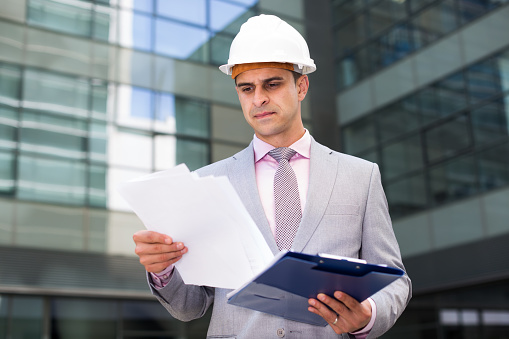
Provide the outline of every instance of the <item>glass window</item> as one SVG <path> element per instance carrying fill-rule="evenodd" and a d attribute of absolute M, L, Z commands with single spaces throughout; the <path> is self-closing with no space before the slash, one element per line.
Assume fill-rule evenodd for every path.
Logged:
<path fill-rule="evenodd" d="M 377 112 L 378 118 L 377 117 L 381 140 L 385 141 L 416 129 L 420 126 L 420 114 L 416 96 L 410 96 Z"/>
<path fill-rule="evenodd" d="M 118 0 L 121 7 L 130 9 L 143 12 L 152 13 L 153 11 L 153 0 Z"/>
<path fill-rule="evenodd" d="M 51 338 L 68 338 L 79 339 L 94 338 L 101 339 L 116 338 L 117 314 L 117 302 L 106 300 L 93 300 L 81 299 L 53 298 L 51 302 Z"/>
<path fill-rule="evenodd" d="M 369 9 L 369 22 L 370 36 L 375 36 L 405 17 L 406 13 L 405 6 L 406 6 L 405 2 L 393 1 L 380 1 Z"/>
<path fill-rule="evenodd" d="M 477 183 L 475 159 L 472 155 L 466 157 L 458 158 L 441 165 L 435 167 L 430 170 L 430 180 L 431 198 L 435 205 L 438 205 L 470 196 L 477 193 Z"/>
<path fill-rule="evenodd" d="M 185 60 L 190 60 L 202 62 L 206 62 L 208 59 L 208 53 L 207 48 L 209 37 L 209 32 L 205 29 L 161 19 L 156 19 L 155 51 L 158 53 Z"/>
<path fill-rule="evenodd" d="M 390 213 L 392 218 L 396 218 L 415 213 L 424 209 L 427 207 L 427 196 L 424 173 L 420 173 L 409 177 L 405 177 L 395 182 L 387 183 L 384 188 L 387 195 Z"/>
<path fill-rule="evenodd" d="M 153 165 L 152 158 L 152 135 L 148 132 L 128 130 L 118 129 L 113 129 L 109 134 L 109 148 L 109 157 L 108 155 L 109 164 L 126 168 L 144 170 L 148 171 L 152 170 Z"/>
<path fill-rule="evenodd" d="M 2 339 L 6 339 L 7 337 L 8 316 L 8 312 L 9 306 L 8 308 L 9 297 L 5 295 L 0 295 L 0 338 Z"/>
<path fill-rule="evenodd" d="M 117 23 L 117 13 L 116 9 L 111 8 L 97 5 L 95 6 L 93 26 L 93 38 L 111 43 L 115 43 L 117 35 L 116 33 Z"/>
<path fill-rule="evenodd" d="M 181 98 L 176 98 L 175 103 L 176 121 L 177 133 L 201 137 L 209 137 L 209 118 L 208 105 L 204 103 Z"/>
<path fill-rule="evenodd" d="M 372 116 L 368 116 L 348 126 L 343 129 L 343 144 L 345 153 L 351 154 L 355 154 L 373 147 L 376 145 L 376 138 L 375 127 L 374 122 Z"/>
<path fill-rule="evenodd" d="M 145 51 L 152 51 L 152 16 L 130 11 L 120 11 L 119 30 L 119 41 L 122 46 L 129 47 Z"/>
<path fill-rule="evenodd" d="M 480 145 L 494 141 L 502 138 L 507 137 L 509 126 L 508 122 L 509 114 L 509 107 L 505 106 L 503 98 L 501 98 L 475 109 L 471 113 L 471 117 L 476 145 Z"/>
<path fill-rule="evenodd" d="M 454 6 L 454 0 L 446 0 L 444 1 L 440 1 L 433 5 L 428 7 L 420 13 L 412 22 L 415 29 L 415 33 L 414 38 L 416 41 L 417 46 L 424 46 L 434 41 L 457 28 Z"/>
<path fill-rule="evenodd" d="M 128 126 L 140 129 L 150 129 L 152 124 L 152 120 L 154 116 L 154 112 L 153 108 L 154 104 L 154 93 L 148 89 L 137 87 L 133 87 L 126 85 L 118 85 L 117 109 L 117 122 L 123 126 Z"/>
<path fill-rule="evenodd" d="M 364 0 L 332 0 L 332 6 L 334 25 L 341 22 L 348 18 L 353 14 L 357 12 L 364 7 Z"/>
<path fill-rule="evenodd" d="M 11 299 L 12 303 L 10 337 L 13 338 L 39 338 L 43 332 L 43 299 L 38 297 L 12 296 Z"/>
<path fill-rule="evenodd" d="M 84 117 L 88 116 L 89 86 L 88 82 L 81 79 L 63 76 L 35 70 L 28 69 L 24 72 L 23 87 L 23 94 L 24 98 L 23 105 L 26 108 L 48 111 L 65 115 L 80 116 Z"/>
<path fill-rule="evenodd" d="M 373 63 L 375 70 L 388 66 L 399 60 L 411 52 L 413 48 L 410 38 L 410 32 L 407 25 L 397 25 L 391 29 L 372 44 L 372 48 L 374 52 L 372 55 Z"/>
<path fill-rule="evenodd" d="M 107 173 L 107 167 L 98 165 L 90 165 L 89 170 L 88 205 L 96 207 L 105 208 L 107 203 L 106 183 Z"/>
<path fill-rule="evenodd" d="M 17 111 L 9 107 L 4 107 L 0 106 L 0 149 L 12 149 L 16 148 L 16 131 L 18 127 L 18 116 Z"/>
<path fill-rule="evenodd" d="M 145 337 L 152 337 L 156 335 L 159 337 L 177 337 L 181 336 L 183 328 L 183 324 L 170 316 L 166 313 L 161 311 L 161 306 L 159 303 L 151 301 L 124 301 L 122 304 L 123 333 L 130 338 L 130 334 L 134 335 L 136 333 L 145 333 Z"/>
<path fill-rule="evenodd" d="M 107 160 L 107 141 L 108 143 L 107 125 L 103 122 L 90 122 L 89 126 L 88 145 L 89 159 L 93 161 L 106 162 Z"/>
<path fill-rule="evenodd" d="M 71 0 L 65 2 L 50 0 L 28 0 L 27 18 L 28 24 L 39 26 L 66 33 L 76 34 L 82 36 L 91 37 L 91 31 L 92 4 L 81 1 Z"/>
<path fill-rule="evenodd" d="M 84 163 L 79 161 L 65 160 L 55 160 L 31 157 L 22 155 L 19 157 L 18 172 L 18 188 L 17 195 L 19 199 L 67 204 L 85 205 L 85 195 L 86 167 Z"/>
<path fill-rule="evenodd" d="M 465 94 L 465 82 L 463 74 L 460 72 L 453 75 L 437 83 L 434 87 L 436 88 L 435 93 L 437 97 L 437 103 L 441 116 L 447 116 L 466 107 L 467 103 L 467 98 Z"/>
<path fill-rule="evenodd" d="M 464 24 L 476 19 L 484 14 L 488 11 L 496 7 L 498 4 L 494 3 L 494 1 L 480 0 L 458 0 L 460 16 L 462 24 Z"/>
<path fill-rule="evenodd" d="M 473 104 L 485 99 L 489 98 L 502 91 L 502 84 L 500 80 L 499 65 L 492 59 L 488 59 L 488 60 L 475 64 L 467 70 L 468 84 L 468 88 L 470 99 Z"/>
<path fill-rule="evenodd" d="M 417 93 L 418 101 L 422 117 L 422 123 L 425 124 L 435 121 L 439 116 L 439 109 L 437 99 L 434 88 L 426 88 Z"/>
<path fill-rule="evenodd" d="M 20 83 L 21 73 L 19 68 L 13 66 L 0 64 L 0 104 L 8 105 L 14 107 L 18 107 L 20 95 Z"/>
<path fill-rule="evenodd" d="M 473 145 L 469 130 L 467 117 L 464 114 L 449 121 L 425 131 L 426 152 L 428 161 L 433 162 L 456 155 L 459 152 L 464 151 Z"/>
<path fill-rule="evenodd" d="M 112 98 L 108 90 L 108 84 L 101 81 L 102 80 L 94 79 L 92 81 L 92 117 L 96 119 L 106 120 L 108 112 L 108 100 Z"/>
<path fill-rule="evenodd" d="M 217 65 L 221 65 L 226 63 L 229 57 L 229 49 L 231 44 L 233 40 L 233 36 L 228 36 L 220 34 L 217 34 L 210 39 L 211 53 L 211 58 L 210 63 Z"/>
<path fill-rule="evenodd" d="M 240 26 L 249 18 L 257 14 L 253 11 L 248 9 L 244 6 L 237 5 L 232 3 L 228 3 L 220 0 L 211 0 L 210 5 L 210 27 L 213 31 L 226 33 L 236 34 L 240 31 Z"/>
<path fill-rule="evenodd" d="M 336 51 L 337 55 L 341 55 L 351 53 L 354 47 L 358 45 L 363 43 L 367 38 L 366 25 L 366 15 L 360 15 L 355 17 L 335 32 L 335 41 Z"/>
<path fill-rule="evenodd" d="M 509 184 L 509 144 L 505 142 L 505 144 L 486 150 L 480 153 L 479 159 L 480 177 L 480 182 L 482 190 L 489 190 L 507 185 Z"/>
<path fill-rule="evenodd" d="M 10 152 L 0 151 L 0 194 L 12 194 L 14 189 L 15 176 L 14 175 L 14 163 L 15 157 L 14 152 Z"/>
<path fill-rule="evenodd" d="M 172 133 L 176 133 L 175 103 L 175 95 L 168 93 L 156 93 L 156 106 L 155 114 L 154 129 L 160 132 Z"/>
<path fill-rule="evenodd" d="M 192 171 L 204 166 L 209 163 L 209 148 L 208 144 L 203 142 L 199 142 L 177 138 L 177 147 L 176 162 L 177 164 L 184 163 L 186 164 L 188 168 Z"/>
<path fill-rule="evenodd" d="M 207 18 L 206 17 L 206 0 L 188 0 L 184 1 L 178 0 L 157 0 L 157 14 L 171 18 L 176 19 L 180 21 L 188 22 L 199 25 L 204 26 L 206 25 Z"/>
<path fill-rule="evenodd" d="M 402 175 L 408 172 L 421 168 L 423 163 L 421 139 L 419 134 L 388 145 L 382 148 L 383 172 L 385 179 L 391 179 Z"/>
<path fill-rule="evenodd" d="M 362 48 L 353 54 L 345 56 L 340 62 L 338 72 L 338 85 L 342 88 L 347 87 L 357 82 L 362 79 L 370 73 L 372 68 L 372 63 L 373 55 L 369 53 L 371 46 L 369 45 Z"/>
<path fill-rule="evenodd" d="M 41 114 L 25 111 L 22 115 L 20 134 L 20 149 L 24 151 L 50 155 L 56 157 L 61 157 L 79 159 L 85 158 L 85 141 L 87 136 L 86 129 L 86 123 L 82 120 L 64 117 Z"/>

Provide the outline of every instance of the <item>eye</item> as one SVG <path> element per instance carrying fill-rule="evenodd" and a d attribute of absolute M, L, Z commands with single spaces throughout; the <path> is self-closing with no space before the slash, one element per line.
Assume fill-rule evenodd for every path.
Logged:
<path fill-rule="evenodd" d="M 276 82 L 270 82 L 272 83 L 268 83 L 267 86 L 268 88 L 273 89 L 274 89 L 280 86 L 280 83 Z"/>
<path fill-rule="evenodd" d="M 247 93 L 251 91 L 252 89 L 252 87 L 246 86 L 242 88 L 241 91 L 245 93 Z"/>

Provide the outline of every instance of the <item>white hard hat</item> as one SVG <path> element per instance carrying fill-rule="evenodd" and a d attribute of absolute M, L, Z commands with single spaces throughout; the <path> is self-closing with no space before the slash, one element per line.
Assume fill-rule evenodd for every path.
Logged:
<path fill-rule="evenodd" d="M 276 16 L 263 14 L 258 16 L 252 17 L 245 22 L 231 44 L 228 63 L 220 66 L 219 69 L 224 73 L 228 75 L 232 75 L 232 67 L 239 64 L 258 63 L 266 62 L 287 63 L 294 65 L 294 71 L 303 74 L 307 74 L 315 71 L 316 69 L 313 59 L 310 58 L 309 50 L 305 40 L 299 32 L 287 23 Z"/>

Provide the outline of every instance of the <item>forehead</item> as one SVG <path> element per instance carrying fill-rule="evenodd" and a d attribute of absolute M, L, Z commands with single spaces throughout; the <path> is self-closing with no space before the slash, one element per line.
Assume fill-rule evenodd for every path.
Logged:
<path fill-rule="evenodd" d="M 279 77 L 284 79 L 288 79 L 292 77 L 292 73 L 288 70 L 276 68 L 262 68 L 256 69 L 249 70 L 239 74 L 236 78 L 236 83 L 246 83 L 262 82 L 268 79 L 274 78 L 275 77 Z"/>

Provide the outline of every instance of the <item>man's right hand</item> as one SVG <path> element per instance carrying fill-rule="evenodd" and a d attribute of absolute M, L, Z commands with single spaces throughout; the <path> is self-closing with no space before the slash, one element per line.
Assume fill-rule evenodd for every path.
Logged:
<path fill-rule="evenodd" d="M 142 230 L 137 232 L 133 235 L 133 239 L 136 244 L 135 253 L 140 257 L 140 262 L 145 268 L 147 272 L 158 273 L 162 271 L 182 258 L 183 254 L 187 253 L 188 249 L 180 242 L 173 242 L 172 238 L 163 234 L 146 230 Z"/>

